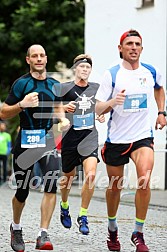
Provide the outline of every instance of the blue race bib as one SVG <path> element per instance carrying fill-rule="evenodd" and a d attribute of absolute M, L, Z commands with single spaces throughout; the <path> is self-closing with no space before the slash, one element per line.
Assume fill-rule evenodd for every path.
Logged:
<path fill-rule="evenodd" d="M 123 110 L 125 112 L 136 112 L 144 110 L 148 109 L 147 108 L 147 94 L 136 94 L 132 95 L 127 95 L 125 99 Z"/>
<path fill-rule="evenodd" d="M 87 114 L 81 115 L 73 115 L 73 128 L 76 130 L 89 129 L 94 127 L 94 115 L 92 112 Z"/>
<path fill-rule="evenodd" d="M 46 142 L 45 131 L 44 129 L 26 130 L 22 129 L 21 132 L 21 147 L 24 148 L 31 148 L 44 147 L 46 146 Z"/>

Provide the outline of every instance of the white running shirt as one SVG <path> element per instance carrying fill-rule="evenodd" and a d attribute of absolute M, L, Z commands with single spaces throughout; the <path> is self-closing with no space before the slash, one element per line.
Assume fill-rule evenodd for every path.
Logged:
<path fill-rule="evenodd" d="M 154 99 L 154 88 L 158 88 L 162 86 L 161 80 L 161 76 L 158 70 L 152 66 L 141 62 L 139 68 L 135 70 L 128 70 L 123 67 L 121 63 L 111 68 L 106 71 L 103 77 L 99 88 L 95 97 L 99 101 L 105 102 L 110 99 L 115 97 L 117 93 L 125 89 L 126 98 L 123 105 L 116 105 L 112 111 L 111 109 L 110 116 L 108 123 L 107 142 L 116 143 L 131 143 L 139 140 L 144 138 L 153 137 L 153 132 L 150 119 L 150 111 L 151 103 Z"/>

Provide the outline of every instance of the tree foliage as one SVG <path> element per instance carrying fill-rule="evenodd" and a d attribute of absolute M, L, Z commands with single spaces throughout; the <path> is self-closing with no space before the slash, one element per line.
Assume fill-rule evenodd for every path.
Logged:
<path fill-rule="evenodd" d="M 30 45 L 37 43 L 43 45 L 46 50 L 48 57 L 47 71 L 52 72 L 56 71 L 55 66 L 57 61 L 61 61 L 65 63 L 70 67 L 72 63 L 72 59 L 79 53 L 83 53 L 84 47 L 84 0 L 40 0 L 36 1 L 30 0 L 1 0 L 0 5 L 0 48 L 1 52 L 0 57 L 1 66 L 0 71 L 0 98 L 3 102 L 5 91 L 7 89 L 12 85 L 13 81 L 23 74 L 28 71 L 27 65 L 25 61 L 25 57 L 27 49 Z"/>
<path fill-rule="evenodd" d="M 16 79 L 27 72 L 29 69 L 25 60 L 26 52 L 29 46 L 36 43 L 43 45 L 46 50 L 48 58 L 47 69 L 50 72 L 56 72 L 55 66 L 58 61 L 65 63 L 69 68 L 71 66 L 73 58 L 78 54 L 83 53 L 84 49 L 84 0 L 40 0 L 36 1 L 30 0 L 0 0 L 0 61 L 1 65 L 0 70 L 0 101 L 4 101 L 11 86 Z M 8 121 L 8 127 L 14 142 L 17 127 L 19 123 L 19 119 L 18 116 Z"/>

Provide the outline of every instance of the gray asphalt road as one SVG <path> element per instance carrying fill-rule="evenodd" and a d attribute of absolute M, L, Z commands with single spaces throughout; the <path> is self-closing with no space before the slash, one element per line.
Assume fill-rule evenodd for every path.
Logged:
<path fill-rule="evenodd" d="M 89 222 L 90 232 L 89 236 L 84 236 L 78 232 L 78 229 L 75 223 L 78 213 L 80 205 L 80 199 L 77 194 L 72 193 L 69 199 L 71 213 L 73 224 L 71 229 L 69 230 L 64 229 L 59 220 L 59 208 L 60 194 L 57 195 L 57 204 L 52 221 L 50 226 L 49 233 L 52 243 L 53 243 L 55 252 L 84 252 L 88 251 L 93 252 L 108 252 L 106 245 L 107 227 L 106 206 L 104 198 L 93 198 L 90 205 L 88 218 Z M 160 208 L 156 206 L 149 209 L 147 219 L 145 226 L 145 240 L 149 247 L 151 252 L 167 252 L 167 246 L 166 240 L 167 234 L 167 208 Z M 40 215 L 40 204 L 42 197 L 42 193 L 35 191 L 31 191 L 26 205 L 22 219 L 22 223 L 25 243 L 26 243 L 26 248 L 25 252 L 31 252 L 35 251 L 35 241 L 39 229 Z M 14 190 L 9 189 L 9 187 L 1 186 L 0 191 L 0 252 L 10 252 L 14 251 L 10 247 L 10 236 L 9 227 L 12 219 L 11 200 L 14 194 Z M 133 204 L 127 204 L 123 201 L 119 208 L 118 215 L 119 235 L 122 248 L 121 252 L 132 252 L 136 250 L 134 248 L 130 243 L 131 232 L 133 231 L 134 223 L 135 209 Z"/>

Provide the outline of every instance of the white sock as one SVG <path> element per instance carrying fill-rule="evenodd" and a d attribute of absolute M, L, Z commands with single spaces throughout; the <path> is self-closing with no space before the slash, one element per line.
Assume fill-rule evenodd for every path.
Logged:
<path fill-rule="evenodd" d="M 44 231 L 47 233 L 48 231 L 48 229 L 42 228 L 40 228 L 40 230 L 38 234 L 38 236 L 41 236 L 41 232 Z"/>
<path fill-rule="evenodd" d="M 117 222 L 116 218 L 112 218 L 114 219 L 109 219 L 108 222 L 108 227 L 111 232 L 113 232 L 117 230 L 118 226 L 117 227 Z"/>
<path fill-rule="evenodd" d="M 17 224 L 13 222 L 12 223 L 13 230 L 21 230 L 22 228 L 21 223 Z"/>

